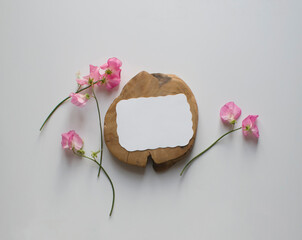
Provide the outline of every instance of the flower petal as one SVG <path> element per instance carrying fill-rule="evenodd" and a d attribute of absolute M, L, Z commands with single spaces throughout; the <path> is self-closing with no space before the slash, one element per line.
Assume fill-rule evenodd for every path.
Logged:
<path fill-rule="evenodd" d="M 249 115 L 250 117 L 251 123 L 254 124 L 256 120 L 259 116 L 260 115 Z"/>
<path fill-rule="evenodd" d="M 90 69 L 90 73 L 94 73 L 94 72 L 98 71 L 98 67 L 93 65 L 89 65 Z"/>
<path fill-rule="evenodd" d="M 244 128 L 242 128 L 243 135 L 246 136 L 248 135 L 248 131 Z"/>
<path fill-rule="evenodd" d="M 256 137 L 259 138 L 259 130 L 257 126 L 255 124 L 251 129 L 252 134 Z"/>
<path fill-rule="evenodd" d="M 114 57 L 109 59 L 108 59 L 107 63 L 108 63 L 110 69 L 114 69 L 115 70 L 119 69 L 122 65 L 122 62 L 118 59 Z"/>
<path fill-rule="evenodd" d="M 100 68 L 104 70 L 106 70 L 108 67 L 109 66 L 108 63 L 106 63 L 100 66 Z"/>
<path fill-rule="evenodd" d="M 233 103 L 233 109 L 234 119 L 237 120 L 241 115 L 241 110 L 237 105 Z"/>
<path fill-rule="evenodd" d="M 119 85 L 120 83 L 120 78 L 108 78 L 106 82 L 106 87 L 109 91 L 110 90 L 115 87 Z"/>
<path fill-rule="evenodd" d="M 72 143 L 73 141 L 73 147 L 77 150 L 78 150 L 82 149 L 83 145 L 83 141 L 78 134 L 74 132 L 73 138 Z"/>
<path fill-rule="evenodd" d="M 88 85 L 88 80 L 84 78 L 82 79 L 76 79 L 77 83 L 80 85 Z"/>
<path fill-rule="evenodd" d="M 246 117 L 242 122 L 242 127 L 244 130 L 247 126 L 251 126 L 252 124 L 250 117 L 250 115 Z"/>
<path fill-rule="evenodd" d="M 115 78 L 120 78 L 121 73 L 121 69 L 116 69 L 118 70 L 114 70 L 113 69 L 112 74 L 108 75 L 108 77 Z"/>
<path fill-rule="evenodd" d="M 69 136 L 68 133 L 63 133 L 62 135 L 61 133 L 62 139 L 61 144 L 63 149 L 69 148 L 68 143 Z"/>
<path fill-rule="evenodd" d="M 76 131 L 72 130 L 68 132 L 68 145 L 69 149 L 72 149 L 73 145 L 72 143 L 74 134 L 76 133 L 74 132 Z"/>
<path fill-rule="evenodd" d="M 99 72 L 100 68 L 96 66 L 92 65 L 90 65 L 90 73 L 89 78 L 93 79 L 94 81 L 98 81 L 100 78 L 100 74 Z"/>

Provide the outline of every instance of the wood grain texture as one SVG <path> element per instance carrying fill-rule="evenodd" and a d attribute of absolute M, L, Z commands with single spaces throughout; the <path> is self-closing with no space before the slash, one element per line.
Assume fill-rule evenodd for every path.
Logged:
<path fill-rule="evenodd" d="M 106 114 L 104 124 L 104 136 L 105 142 L 109 150 L 116 158 L 125 163 L 142 167 L 146 166 L 148 160 L 153 162 L 153 166 L 156 171 L 165 170 L 184 157 L 192 147 L 195 140 L 198 121 L 198 107 L 194 95 L 186 83 L 175 75 L 158 73 L 154 74 L 150 74 L 144 71 L 142 71 L 130 80 L 124 87 L 120 95 L 113 101 Z M 186 95 L 192 115 L 193 129 L 194 133 L 193 136 L 187 145 L 182 147 L 166 148 L 160 148 L 141 151 L 135 151 L 129 152 L 120 145 L 117 133 L 116 112 L 116 106 L 119 101 L 132 98 L 147 97 L 152 97 L 181 94 L 182 93 Z"/>

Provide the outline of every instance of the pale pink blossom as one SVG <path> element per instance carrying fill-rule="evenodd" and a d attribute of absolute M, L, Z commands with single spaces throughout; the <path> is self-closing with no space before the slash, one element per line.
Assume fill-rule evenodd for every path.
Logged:
<path fill-rule="evenodd" d="M 62 134 L 62 139 L 61 144 L 64 149 L 68 149 L 72 150 L 73 149 L 77 150 L 81 150 L 83 146 L 83 141 L 77 133 L 73 130 L 70 131 Z"/>
<path fill-rule="evenodd" d="M 74 105 L 81 107 L 85 106 L 89 98 L 89 94 L 85 94 L 84 96 L 84 94 L 76 93 L 70 93 L 71 101 Z"/>
<path fill-rule="evenodd" d="M 111 76 L 112 77 L 120 77 L 120 73 L 121 71 L 120 67 L 122 66 L 122 62 L 118 59 L 114 57 L 108 59 L 107 63 L 104 64 L 99 67 L 104 70 L 106 74 Z"/>
<path fill-rule="evenodd" d="M 100 72 L 98 71 L 100 71 L 100 67 L 92 65 L 90 65 L 90 74 L 84 78 L 92 79 L 93 82 L 100 80 L 101 76 Z"/>
<path fill-rule="evenodd" d="M 258 117 L 258 115 L 248 115 L 242 122 L 242 129 L 244 136 L 246 136 L 250 133 L 254 135 L 255 137 L 259 138 L 259 130 L 256 124 L 256 120 Z"/>
<path fill-rule="evenodd" d="M 88 80 L 82 77 L 81 73 L 80 72 L 80 71 L 76 73 L 76 80 L 79 85 L 88 85 Z"/>
<path fill-rule="evenodd" d="M 82 77 L 78 75 L 76 80 L 79 85 L 87 85 L 97 81 L 101 79 L 101 75 L 99 71 L 100 71 L 100 67 L 92 65 L 90 65 L 90 74 L 86 76 Z"/>
<path fill-rule="evenodd" d="M 101 69 L 105 70 L 105 72 L 102 76 L 101 79 L 103 80 L 102 83 L 105 84 L 107 89 L 111 89 L 115 87 L 120 84 L 121 78 L 121 70 L 122 62 L 118 59 L 114 57 L 109 59 L 108 59 L 107 63 L 100 66 Z"/>
<path fill-rule="evenodd" d="M 241 113 L 241 109 L 233 102 L 229 102 L 222 106 L 222 107 L 220 111 L 220 116 L 222 121 L 226 123 L 235 124 L 237 119 L 240 117 Z"/>

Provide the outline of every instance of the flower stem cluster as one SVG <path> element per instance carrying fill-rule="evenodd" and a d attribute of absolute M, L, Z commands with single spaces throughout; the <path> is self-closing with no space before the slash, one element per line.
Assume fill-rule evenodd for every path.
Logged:
<path fill-rule="evenodd" d="M 57 109 L 65 102 L 69 99 L 71 99 L 71 103 L 79 107 L 84 107 L 88 101 L 91 97 L 91 95 L 87 93 L 80 93 L 86 90 L 91 90 L 94 99 L 95 99 L 98 115 L 101 139 L 101 146 L 100 151 L 92 152 L 91 157 L 85 155 L 85 151 L 83 149 L 83 145 L 84 143 L 80 136 L 73 130 L 62 134 L 62 140 L 61 142 L 62 148 L 71 150 L 76 156 L 88 159 L 94 162 L 99 166 L 98 177 L 100 176 L 100 171 L 102 170 L 111 184 L 113 196 L 112 201 L 111 209 L 109 215 L 111 216 L 114 207 L 115 197 L 115 192 L 114 188 L 113 183 L 107 172 L 105 170 L 102 165 L 103 149 L 103 137 L 101 117 L 100 109 L 97 97 L 96 96 L 94 88 L 95 85 L 99 86 L 103 85 L 109 90 L 119 85 L 121 78 L 121 69 L 122 63 L 119 59 L 115 58 L 110 58 L 106 63 L 98 67 L 99 66 L 90 65 L 90 74 L 86 76 L 82 77 L 80 73 L 76 73 L 76 79 L 78 86 L 78 90 L 74 93 L 70 93 L 70 95 L 64 99 L 53 109 L 44 122 L 39 130 L 41 131 L 50 118 Z M 99 161 L 97 161 L 98 155 L 100 153 Z M 104 73 L 99 72 L 104 69 Z"/>
<path fill-rule="evenodd" d="M 180 174 L 182 176 L 184 172 L 197 158 L 201 156 L 205 153 L 220 141 L 221 139 L 229 134 L 239 130 L 242 129 L 243 135 L 245 136 L 252 135 L 256 137 L 257 138 L 259 138 L 259 132 L 258 128 L 256 124 L 256 120 L 258 117 L 258 115 L 248 115 L 242 122 L 242 126 L 238 128 L 234 129 L 234 127 L 237 121 L 241 114 L 241 109 L 233 102 L 229 102 L 227 103 L 221 107 L 220 112 L 220 117 L 223 123 L 230 124 L 233 128 L 233 129 L 227 132 L 220 137 L 213 143 L 210 146 L 200 153 L 193 158 L 185 165 Z"/>

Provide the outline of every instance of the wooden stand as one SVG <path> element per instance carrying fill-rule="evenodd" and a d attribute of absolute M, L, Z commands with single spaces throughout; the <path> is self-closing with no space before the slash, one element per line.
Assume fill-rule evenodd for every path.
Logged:
<path fill-rule="evenodd" d="M 195 98 L 189 87 L 185 83 L 185 82 L 176 76 L 169 74 L 167 75 L 158 73 L 152 74 L 142 71 L 130 80 L 124 87 L 121 93 L 113 102 L 106 113 L 104 125 L 104 139 L 109 150 L 116 158 L 125 163 L 142 167 L 146 166 L 148 160 L 153 161 L 153 166 L 156 171 L 164 170 L 172 166 L 176 162 L 184 157 L 194 144 L 198 122 L 198 109 Z M 135 151 L 129 152 L 120 145 L 117 133 L 116 112 L 116 106 L 119 101 L 132 98 L 147 97 L 154 97 L 179 94 L 182 93 L 186 95 L 192 115 L 193 129 L 194 133 L 188 145 L 180 147 L 168 148 L 160 148 L 141 151 Z"/>

